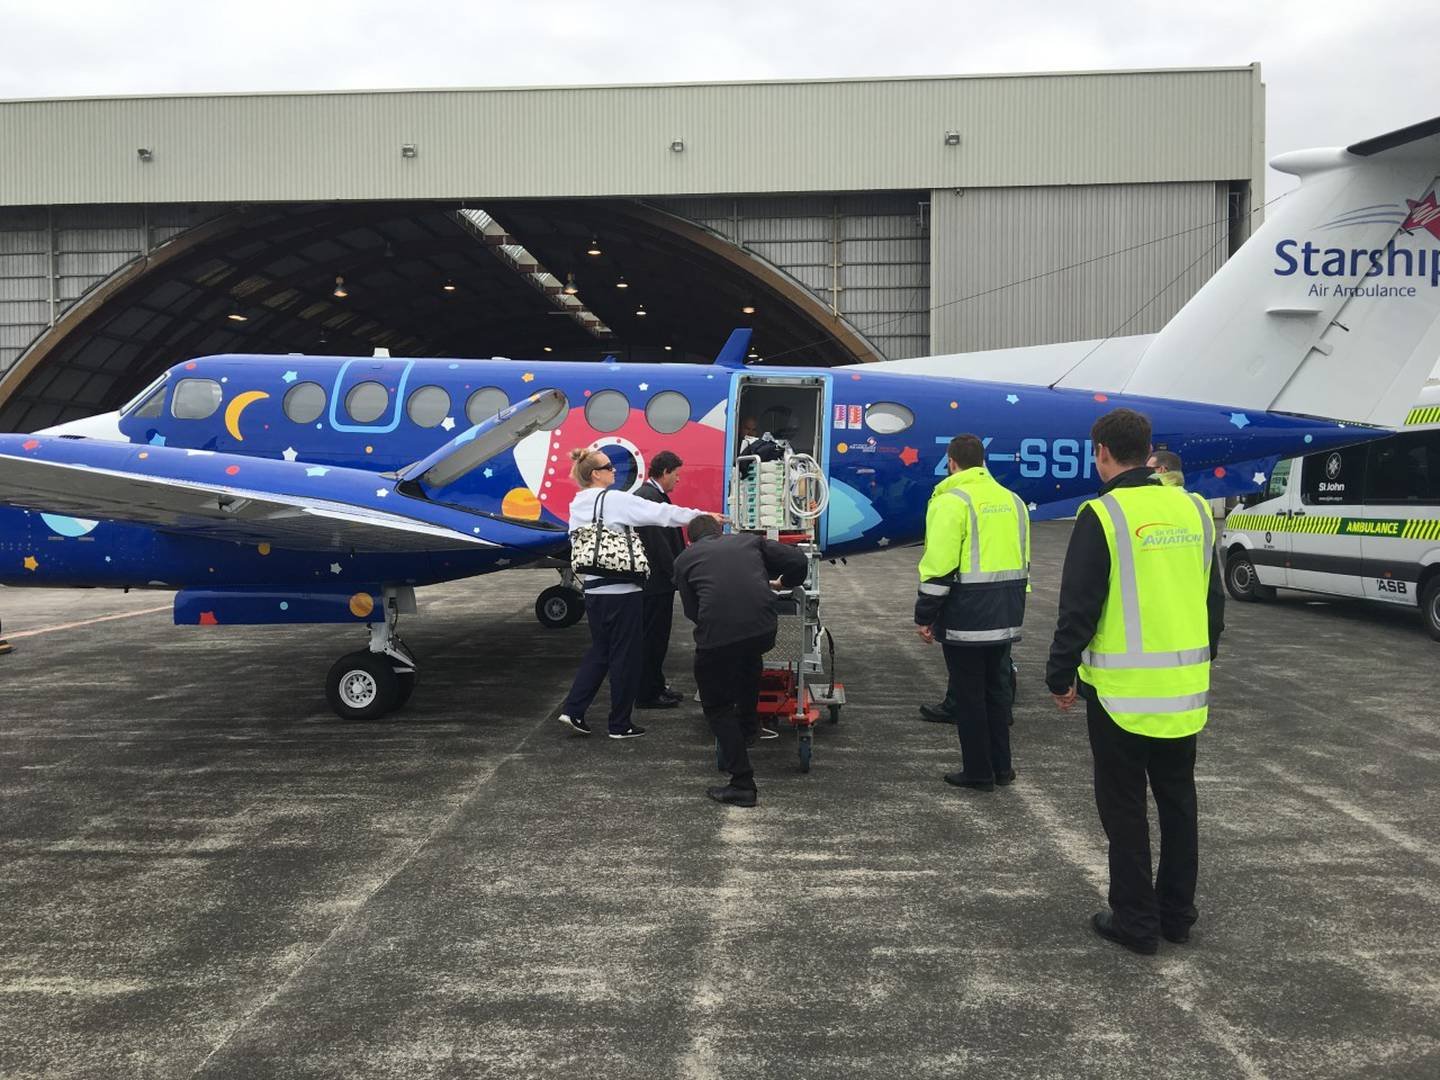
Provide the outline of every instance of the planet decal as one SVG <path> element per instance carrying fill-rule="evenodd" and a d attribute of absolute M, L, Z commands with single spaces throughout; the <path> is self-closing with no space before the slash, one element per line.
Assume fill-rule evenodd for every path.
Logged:
<path fill-rule="evenodd" d="M 77 538 L 88 534 L 97 527 L 98 521 L 51 514 L 41 514 L 42 521 L 57 535 L 72 538 Z"/>
<path fill-rule="evenodd" d="M 516 487 L 507 492 L 502 501 L 501 512 L 506 517 L 520 520 L 533 521 L 539 520 L 542 508 L 539 500 L 530 489 L 522 487 Z"/>
<path fill-rule="evenodd" d="M 349 601 L 349 609 L 356 618 L 366 618 L 372 614 L 375 606 L 373 598 L 369 593 L 361 593 L 353 594 Z"/>

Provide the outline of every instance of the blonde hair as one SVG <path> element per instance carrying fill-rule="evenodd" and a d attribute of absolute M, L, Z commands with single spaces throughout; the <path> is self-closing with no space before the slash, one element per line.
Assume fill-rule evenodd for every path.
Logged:
<path fill-rule="evenodd" d="M 604 456 L 598 451 L 584 448 L 575 448 L 570 453 L 572 464 L 571 475 L 576 484 L 583 489 L 591 486 L 592 478 Z"/>

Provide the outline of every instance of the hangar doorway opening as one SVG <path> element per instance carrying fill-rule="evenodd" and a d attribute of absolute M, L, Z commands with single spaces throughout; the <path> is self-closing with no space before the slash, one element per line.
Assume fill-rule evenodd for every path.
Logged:
<path fill-rule="evenodd" d="M 888 200 L 872 196 L 643 200 L 498 200 L 478 206 L 429 202 L 187 207 L 179 217 L 154 207 L 58 208 L 7 224 L 17 243 L 83 247 L 92 236 L 108 245 L 105 256 L 86 255 L 62 302 L 39 306 L 15 337 L 25 344 L 0 359 L 0 431 L 29 431 L 118 408 L 170 366 L 199 356 L 231 352 L 361 356 L 383 347 L 393 355 L 588 360 L 711 362 L 736 327 L 752 328 L 751 366 L 828 366 L 923 354 L 928 344 L 928 236 L 916 193 L 894 193 Z"/>

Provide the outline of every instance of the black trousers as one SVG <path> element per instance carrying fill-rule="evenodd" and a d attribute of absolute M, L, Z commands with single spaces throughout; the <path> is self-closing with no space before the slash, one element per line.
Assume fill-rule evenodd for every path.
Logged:
<path fill-rule="evenodd" d="M 578 719 L 583 718 L 607 675 L 610 681 L 609 731 L 618 733 L 629 729 L 638 689 L 643 659 L 642 640 L 643 606 L 641 592 L 615 594 L 588 593 L 585 598 L 585 612 L 591 635 L 591 644 L 583 656 L 571 688 L 561 709 L 565 714 Z"/>
<path fill-rule="evenodd" d="M 1198 918 L 1194 902 L 1198 870 L 1198 820 L 1195 782 L 1196 736 L 1165 740 L 1136 734 L 1119 727 L 1096 699 L 1086 697 L 1087 721 L 1094 762 L 1094 784 L 1097 809 L 1109 843 L 1110 900 L 1115 926 L 1131 937 L 1153 940 L 1162 929 L 1186 929 Z M 1147 803 L 1147 779 L 1156 802 L 1160 831 L 1160 859 L 1153 881 Z"/>
<path fill-rule="evenodd" d="M 943 649 L 949 675 L 949 696 L 955 701 L 958 735 L 962 753 L 962 773 L 966 779 L 991 780 L 998 774 L 1007 773 L 1012 767 L 1009 726 L 1012 704 L 1008 643 L 994 645 L 968 646 L 944 644 Z"/>
<path fill-rule="evenodd" d="M 648 592 L 643 594 L 643 658 L 642 673 L 638 693 L 638 700 L 648 702 L 656 700 L 668 686 L 663 669 L 670 641 L 675 592 L 667 590 L 663 592 Z"/>
<path fill-rule="evenodd" d="M 757 710 L 764 654 L 775 644 L 773 634 L 745 640 L 717 648 L 696 650 L 694 671 L 704 714 L 717 740 L 717 761 L 721 770 L 731 773 L 731 784 L 737 787 L 755 788 L 754 777 L 746 746 L 747 738 L 758 733 L 759 725 Z"/>

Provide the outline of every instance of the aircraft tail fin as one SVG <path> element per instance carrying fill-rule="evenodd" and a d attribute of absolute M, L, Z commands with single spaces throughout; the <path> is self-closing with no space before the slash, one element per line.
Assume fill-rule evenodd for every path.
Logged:
<path fill-rule="evenodd" d="M 1440 213 L 1435 186 L 1440 174 L 1440 122 L 1438 118 L 1340 149 L 1305 151 L 1279 156 L 1271 166 L 1301 178 L 1300 188 L 1280 200 L 1268 219 L 1150 343 L 1122 387 L 1123 392 L 1386 425 L 1400 424 L 1440 355 Z M 1083 370 L 1060 380 L 1059 386 L 1084 386 Z"/>
<path fill-rule="evenodd" d="M 745 366 L 746 352 L 753 334 L 752 330 L 748 328 L 740 328 L 732 331 L 721 350 L 717 355 L 714 362 L 718 366 L 741 367 Z"/>

